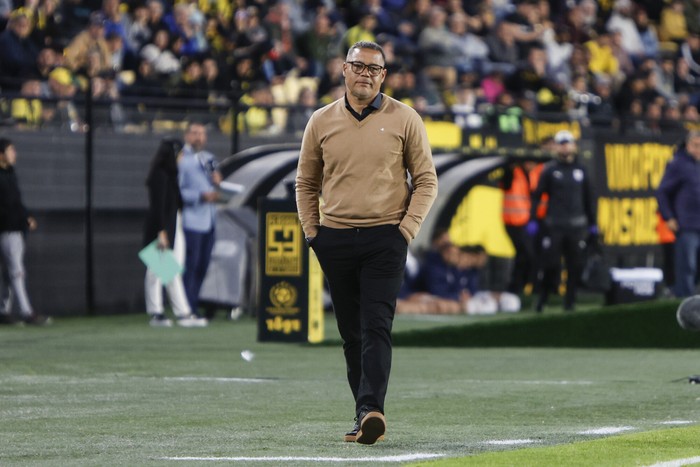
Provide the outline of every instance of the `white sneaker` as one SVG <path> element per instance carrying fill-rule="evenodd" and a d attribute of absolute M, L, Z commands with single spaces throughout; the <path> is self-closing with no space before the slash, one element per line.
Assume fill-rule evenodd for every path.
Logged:
<path fill-rule="evenodd" d="M 239 306 L 231 309 L 230 315 L 230 319 L 235 321 L 239 319 L 243 314 L 243 308 Z"/>
<path fill-rule="evenodd" d="M 153 315 L 149 323 L 151 327 L 172 327 L 173 324 L 171 320 L 166 317 L 162 314 L 155 314 L 157 315 Z"/>
<path fill-rule="evenodd" d="M 204 318 L 193 315 L 188 316 L 177 319 L 177 325 L 183 327 L 204 327 L 208 326 L 208 320 Z"/>

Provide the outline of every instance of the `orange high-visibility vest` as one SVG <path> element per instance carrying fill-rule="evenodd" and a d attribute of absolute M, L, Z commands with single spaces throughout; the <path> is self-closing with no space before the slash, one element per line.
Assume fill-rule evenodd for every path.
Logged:
<path fill-rule="evenodd" d="M 544 163 L 539 163 L 528 173 L 531 191 L 534 192 L 536 189 L 542 172 L 544 167 Z M 548 201 L 549 196 L 548 193 L 543 193 L 540 199 L 539 204 L 537 208 L 536 215 L 537 219 L 543 219 L 545 216 L 547 211 Z"/>
<path fill-rule="evenodd" d="M 658 235 L 659 243 L 661 244 L 674 243 L 676 238 L 675 234 L 668 226 L 666 222 L 657 211 L 657 220 L 656 231 Z"/>
<path fill-rule="evenodd" d="M 521 167 L 515 167 L 513 170 L 513 179 L 510 188 L 504 192 L 502 215 L 504 224 L 511 226 L 522 226 L 528 223 L 531 204 L 530 191 L 530 187 L 527 176 Z"/>

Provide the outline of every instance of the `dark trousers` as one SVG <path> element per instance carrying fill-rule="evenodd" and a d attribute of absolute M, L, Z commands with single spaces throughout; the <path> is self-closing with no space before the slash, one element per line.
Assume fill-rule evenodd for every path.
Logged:
<path fill-rule="evenodd" d="M 564 302 L 564 309 L 573 309 L 576 297 L 578 285 L 584 264 L 587 232 L 587 228 L 549 228 L 543 235 L 541 244 L 542 268 L 542 275 L 540 289 L 539 305 L 546 303 L 549 292 L 555 289 L 560 271 L 562 255 L 567 272 L 566 292 Z"/>
<path fill-rule="evenodd" d="M 209 264 L 214 244 L 215 236 L 215 231 L 213 229 L 205 233 L 188 230 L 184 230 L 186 246 L 186 251 L 185 264 L 183 276 L 183 283 L 186 295 L 191 308 L 192 313 L 197 314 L 200 292 Z"/>
<path fill-rule="evenodd" d="M 528 234 L 523 226 L 514 226 L 506 225 L 505 228 L 516 252 L 514 259 L 510 282 L 508 286 L 508 291 L 515 294 L 521 294 L 525 285 L 529 283 L 533 285 L 536 277 L 535 252 L 532 237 Z"/>
<path fill-rule="evenodd" d="M 697 274 L 698 270 L 698 255 L 700 252 L 700 231 L 681 230 L 676 235 L 674 264 L 675 268 L 675 276 L 674 293 L 676 297 L 688 297 L 695 294 Z"/>
<path fill-rule="evenodd" d="M 363 409 L 384 411 L 384 402 L 387 390 L 392 358 L 392 345 L 391 332 L 397 298 L 403 279 L 408 244 L 395 224 L 375 227 L 354 229 L 334 229 L 322 226 L 311 245 L 317 256 L 328 283 L 339 330 L 342 340 L 347 369 L 347 378 L 356 403 L 356 413 Z"/>

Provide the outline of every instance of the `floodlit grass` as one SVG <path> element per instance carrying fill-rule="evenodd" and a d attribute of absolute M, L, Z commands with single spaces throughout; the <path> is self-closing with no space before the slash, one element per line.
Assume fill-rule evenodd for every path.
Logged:
<path fill-rule="evenodd" d="M 531 312 L 509 317 L 479 318 L 457 317 L 435 322 L 424 318 L 396 317 L 397 341 L 414 332 L 444 326 L 480 329 L 492 337 L 480 347 L 395 347 L 392 378 L 386 407 L 388 423 L 387 440 L 371 447 L 344 443 L 341 435 L 352 426 L 353 406 L 345 378 L 341 348 L 333 344 L 318 346 L 256 342 L 256 323 L 248 317 L 236 322 L 216 320 L 206 329 L 156 329 L 148 327 L 145 315 L 60 319 L 47 328 L 0 327 L 0 465 L 54 465 L 58 466 L 149 465 L 375 465 L 410 464 L 412 455 L 440 455 L 439 465 L 648 465 L 666 460 L 700 456 L 695 425 L 700 423 L 700 386 L 687 384 L 687 376 L 700 372 L 699 349 L 640 348 L 574 348 L 545 346 L 509 347 L 508 338 L 497 344 L 499 326 L 506 337 L 532 331 L 534 318 L 572 320 L 599 315 L 594 311 L 572 316 L 552 312 L 536 318 Z M 256 357 L 250 363 L 241 358 L 241 350 L 252 350 Z M 338 339 L 331 319 L 327 323 L 329 341 Z M 665 305 L 671 316 L 676 304 Z M 433 465 L 414 456 L 418 464 Z"/>

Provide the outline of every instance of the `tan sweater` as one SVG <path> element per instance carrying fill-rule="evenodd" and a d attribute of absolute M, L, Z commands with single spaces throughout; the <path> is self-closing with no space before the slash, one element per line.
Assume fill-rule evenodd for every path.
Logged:
<path fill-rule="evenodd" d="M 296 196 L 298 212 L 306 237 L 315 237 L 319 225 L 335 228 L 369 227 L 387 224 L 397 224 L 408 243 L 415 237 L 437 194 L 437 178 L 425 128 L 419 115 L 410 107 L 383 94 L 381 106 L 361 121 L 353 117 L 342 98 L 314 112 L 304 132 L 296 179 Z M 323 219 L 319 214 L 319 193 L 324 201 L 320 209 Z M 409 187 L 407 172 L 411 175 L 412 192 Z"/>

